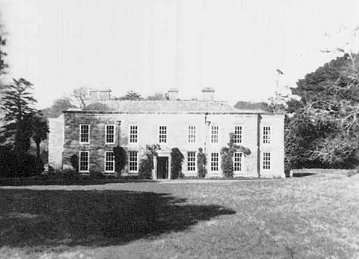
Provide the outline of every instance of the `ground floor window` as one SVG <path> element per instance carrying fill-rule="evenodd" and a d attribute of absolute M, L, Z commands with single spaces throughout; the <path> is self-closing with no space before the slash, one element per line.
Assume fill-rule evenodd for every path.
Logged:
<path fill-rule="evenodd" d="M 105 172 L 114 172 L 115 170 L 115 160 L 114 153 L 111 151 L 109 151 L 105 153 Z"/>
<path fill-rule="evenodd" d="M 267 152 L 263 152 L 263 170 L 270 170 L 271 168 L 271 153 Z"/>
<path fill-rule="evenodd" d="M 237 172 L 240 171 L 242 171 L 242 163 L 243 153 L 241 152 L 236 152 L 234 153 L 233 162 L 233 170 Z"/>
<path fill-rule="evenodd" d="M 129 171 L 132 172 L 137 172 L 138 170 L 138 152 L 136 151 L 129 151 L 129 157 L 128 155 L 129 163 Z"/>
<path fill-rule="evenodd" d="M 79 154 L 79 171 L 82 172 L 89 172 L 89 151 L 80 151 Z"/>
<path fill-rule="evenodd" d="M 219 153 L 211 153 L 211 171 L 218 171 L 219 169 Z"/>
<path fill-rule="evenodd" d="M 187 155 L 187 170 L 190 171 L 196 171 L 196 152 L 188 152 Z"/>

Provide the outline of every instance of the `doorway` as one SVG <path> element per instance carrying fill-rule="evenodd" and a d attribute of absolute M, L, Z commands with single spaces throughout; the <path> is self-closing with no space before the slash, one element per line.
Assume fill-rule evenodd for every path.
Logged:
<path fill-rule="evenodd" d="M 156 167 L 157 175 L 157 179 L 168 179 L 168 171 L 169 165 L 168 161 L 169 161 L 168 157 L 157 157 L 157 169 Z"/>

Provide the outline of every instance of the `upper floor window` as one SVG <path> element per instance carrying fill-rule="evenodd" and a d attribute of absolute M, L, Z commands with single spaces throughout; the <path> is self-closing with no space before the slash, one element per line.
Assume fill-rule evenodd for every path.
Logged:
<path fill-rule="evenodd" d="M 136 151 L 129 151 L 129 155 L 128 157 L 129 161 L 128 165 L 129 163 L 129 171 L 132 172 L 137 172 L 138 170 L 138 152 Z"/>
<path fill-rule="evenodd" d="M 218 171 L 219 169 L 219 153 L 211 153 L 211 171 Z"/>
<path fill-rule="evenodd" d="M 159 143 L 166 143 L 167 141 L 167 126 L 159 126 Z"/>
<path fill-rule="evenodd" d="M 188 129 L 188 143 L 195 143 L 196 139 L 196 127 L 194 126 L 189 126 Z"/>
<path fill-rule="evenodd" d="M 188 152 L 187 155 L 187 170 L 190 171 L 196 171 L 196 152 Z"/>
<path fill-rule="evenodd" d="M 115 125 L 106 125 L 105 135 L 105 139 L 107 144 L 111 144 L 115 143 Z"/>
<path fill-rule="evenodd" d="M 236 171 L 242 171 L 242 163 L 243 153 L 241 152 L 236 152 L 234 153 L 233 162 L 233 170 Z"/>
<path fill-rule="evenodd" d="M 86 124 L 80 124 L 80 143 L 84 143 L 88 144 L 90 141 L 90 125 Z"/>
<path fill-rule="evenodd" d="M 270 143 L 271 139 L 271 128 L 268 126 L 264 126 L 263 129 L 263 143 L 266 144 Z"/>
<path fill-rule="evenodd" d="M 235 126 L 233 137 L 233 143 L 237 144 L 242 143 L 242 126 Z"/>
<path fill-rule="evenodd" d="M 271 168 L 271 153 L 267 152 L 263 152 L 263 160 L 262 167 L 263 165 L 263 170 L 270 170 Z"/>
<path fill-rule="evenodd" d="M 114 153 L 112 151 L 109 151 L 105 152 L 105 172 L 114 172 L 115 170 L 115 160 Z"/>
<path fill-rule="evenodd" d="M 138 141 L 138 126 L 134 125 L 131 125 L 130 127 L 129 142 L 132 143 L 137 143 Z"/>
<path fill-rule="evenodd" d="M 89 151 L 80 151 L 79 154 L 79 172 L 89 172 Z"/>
<path fill-rule="evenodd" d="M 211 143 L 218 143 L 218 137 L 219 127 L 214 125 L 212 125 L 211 130 Z"/>

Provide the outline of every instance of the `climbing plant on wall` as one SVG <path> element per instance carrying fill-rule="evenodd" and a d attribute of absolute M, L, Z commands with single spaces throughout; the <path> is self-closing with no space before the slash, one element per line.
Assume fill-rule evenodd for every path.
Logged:
<path fill-rule="evenodd" d="M 199 148 L 198 151 L 197 157 L 197 161 L 198 177 L 200 178 L 204 178 L 206 176 L 207 172 L 206 166 L 207 162 L 206 154 L 204 153 L 202 148 Z"/>
<path fill-rule="evenodd" d="M 176 179 L 180 177 L 183 177 L 182 172 L 182 163 L 184 159 L 184 157 L 180 150 L 177 148 L 172 148 L 171 153 L 171 179 Z"/>
<path fill-rule="evenodd" d="M 230 140 L 226 147 L 221 148 L 221 168 L 225 177 L 233 177 L 233 154 L 236 152 L 241 152 L 246 156 L 250 155 L 251 153 L 250 149 L 241 145 L 235 144 L 234 141 L 234 134 L 230 132 L 229 138 Z"/>
<path fill-rule="evenodd" d="M 152 177 L 152 170 L 154 169 L 153 158 L 153 157 L 158 155 L 157 152 L 159 149 L 160 151 L 160 147 L 157 143 L 156 145 L 147 145 L 143 157 L 140 161 L 139 168 L 139 174 L 140 178 L 149 179 L 153 178 Z"/>
<path fill-rule="evenodd" d="M 122 170 L 124 169 L 127 163 L 127 154 L 126 150 L 122 147 L 121 146 L 117 146 L 113 148 L 113 150 L 115 161 L 115 170 L 119 176 L 120 175 L 121 175 Z"/>

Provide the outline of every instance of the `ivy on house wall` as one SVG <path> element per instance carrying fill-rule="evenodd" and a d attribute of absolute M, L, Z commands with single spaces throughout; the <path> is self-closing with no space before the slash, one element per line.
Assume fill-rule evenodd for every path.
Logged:
<path fill-rule="evenodd" d="M 181 152 L 178 148 L 172 148 L 171 153 L 171 179 L 176 179 L 181 177 L 181 178 L 183 177 L 182 170 L 182 165 L 184 158 L 183 154 Z"/>
<path fill-rule="evenodd" d="M 207 172 L 206 166 L 207 162 L 206 154 L 204 153 L 202 148 L 199 148 L 198 150 L 197 159 L 198 177 L 200 178 L 204 178 L 206 176 Z"/>
<path fill-rule="evenodd" d="M 147 145 L 143 156 L 139 164 L 139 177 L 145 179 L 152 179 L 152 170 L 154 169 L 153 158 L 153 157 L 158 155 L 157 152 L 159 149 L 160 151 L 160 147 L 157 143 L 156 145 Z"/>
<path fill-rule="evenodd" d="M 235 152 L 241 152 L 246 156 L 250 155 L 252 151 L 248 148 L 241 145 L 238 145 L 234 143 L 234 134 L 230 132 L 229 137 L 230 140 L 227 147 L 223 147 L 221 150 L 221 168 L 225 177 L 233 178 L 233 156 Z"/>
<path fill-rule="evenodd" d="M 113 150 L 115 161 L 115 170 L 118 175 L 119 176 L 120 176 L 122 171 L 125 167 L 127 164 L 127 154 L 126 150 L 122 147 L 121 146 L 117 146 L 113 148 Z"/>

